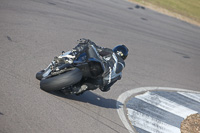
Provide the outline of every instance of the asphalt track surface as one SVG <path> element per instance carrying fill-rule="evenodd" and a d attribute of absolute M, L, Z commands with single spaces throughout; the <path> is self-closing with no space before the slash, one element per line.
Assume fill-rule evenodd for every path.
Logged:
<path fill-rule="evenodd" d="M 87 133 L 100 133 L 104 132 L 109 133 L 129 133 L 118 116 L 116 104 L 118 96 L 124 92 L 136 88 L 148 86 L 156 86 L 178 88 L 200 91 L 200 28 L 182 21 L 176 19 L 133 4 L 122 0 L 53 0 L 0 0 L 0 102 L 0 132 L 3 133 L 67 133 L 74 133 L 78 132 Z M 76 39 L 83 38 L 89 38 L 99 45 L 111 48 L 118 44 L 126 44 L 130 50 L 129 55 L 126 61 L 126 67 L 123 72 L 123 78 L 113 86 L 109 92 L 104 93 L 99 90 L 88 92 L 79 97 L 75 96 L 66 96 L 61 93 L 49 93 L 42 91 L 39 87 L 39 83 L 35 78 L 35 73 L 46 67 L 55 56 L 60 54 L 64 50 L 66 51 L 72 49 L 76 44 Z"/>

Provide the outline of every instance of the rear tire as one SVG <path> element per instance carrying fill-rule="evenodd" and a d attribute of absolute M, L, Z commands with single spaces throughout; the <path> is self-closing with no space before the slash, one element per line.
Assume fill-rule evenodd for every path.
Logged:
<path fill-rule="evenodd" d="M 78 83 L 82 78 L 82 71 L 81 73 L 80 69 L 76 68 L 75 69 L 70 71 L 56 76 L 41 80 L 40 84 L 40 88 L 43 90 L 48 91 L 53 91 L 60 90 L 64 87 L 67 87 L 74 84 Z"/>

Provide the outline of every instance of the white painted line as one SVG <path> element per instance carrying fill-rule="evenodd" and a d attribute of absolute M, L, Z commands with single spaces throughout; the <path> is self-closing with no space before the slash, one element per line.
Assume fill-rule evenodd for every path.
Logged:
<path fill-rule="evenodd" d="M 117 101 L 118 101 L 116 107 L 117 105 L 117 111 L 120 118 L 124 125 L 130 133 L 136 133 L 133 129 L 131 125 L 129 123 L 127 119 L 125 114 L 124 113 L 124 105 L 123 107 L 124 104 L 126 99 L 132 95 L 131 92 L 129 95 L 128 91 L 125 95 L 120 95 Z M 122 103 L 123 105 L 121 105 Z"/>
<path fill-rule="evenodd" d="M 180 133 L 180 129 L 176 127 L 163 122 L 151 117 L 134 110 L 127 108 L 128 112 L 129 115 L 130 113 L 129 119 L 133 125 L 146 131 L 153 133 Z"/>
<path fill-rule="evenodd" d="M 137 98 L 152 105 L 153 105 L 166 111 L 174 114 L 184 118 L 188 118 L 186 117 L 192 114 L 199 113 L 193 110 L 176 103 L 167 99 L 156 94 L 154 94 L 150 92 L 147 92 L 141 95 L 136 96 L 136 98 Z"/>
<path fill-rule="evenodd" d="M 189 90 L 176 88 L 160 87 L 142 87 L 140 88 L 136 88 L 125 92 L 120 95 L 117 100 L 118 101 L 116 106 L 117 106 L 118 109 L 117 110 L 119 116 L 124 125 L 130 133 L 136 133 L 136 130 L 135 132 L 133 127 L 132 129 L 132 127 L 129 123 L 129 122 L 126 118 L 126 114 L 124 112 L 124 108 L 123 104 L 124 106 L 126 99 L 132 96 L 133 95 L 135 95 L 143 92 L 150 91 L 167 91 L 182 92 L 199 93 L 200 95 L 200 92 L 196 91 Z M 121 105 L 122 103 L 123 105 Z"/>
<path fill-rule="evenodd" d="M 200 94 L 189 93 L 181 92 L 177 92 L 180 94 L 194 100 L 198 102 L 200 102 Z"/>

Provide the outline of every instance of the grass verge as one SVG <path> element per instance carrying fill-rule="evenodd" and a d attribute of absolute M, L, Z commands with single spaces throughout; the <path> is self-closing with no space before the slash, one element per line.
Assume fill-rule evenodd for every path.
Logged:
<path fill-rule="evenodd" d="M 200 0 L 128 0 L 128 1 L 136 3 L 144 6 L 153 10 L 155 10 L 162 13 L 169 15 L 188 22 L 196 25 L 200 26 Z"/>

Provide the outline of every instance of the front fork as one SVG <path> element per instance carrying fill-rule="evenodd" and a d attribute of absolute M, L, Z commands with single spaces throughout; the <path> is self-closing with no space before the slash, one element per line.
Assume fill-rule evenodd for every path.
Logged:
<path fill-rule="evenodd" d="M 48 67 L 43 70 L 45 71 L 42 76 L 44 78 L 45 78 L 49 76 L 49 75 L 52 71 L 52 67 L 54 66 L 55 62 L 56 61 L 52 61 L 48 66 Z"/>

